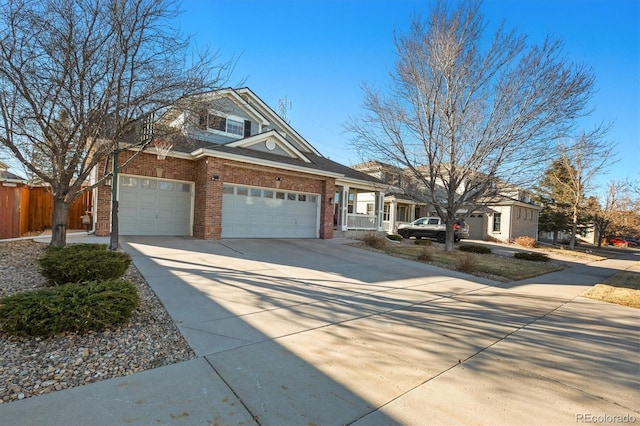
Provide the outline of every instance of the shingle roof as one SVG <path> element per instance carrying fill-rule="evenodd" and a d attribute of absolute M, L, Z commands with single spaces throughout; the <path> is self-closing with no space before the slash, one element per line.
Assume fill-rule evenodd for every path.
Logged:
<path fill-rule="evenodd" d="M 26 184 L 26 179 L 23 178 L 8 171 L 4 170 L 0 170 L 0 181 L 18 181 L 25 182 Z"/>
<path fill-rule="evenodd" d="M 237 155 L 255 159 L 271 161 L 283 164 L 283 167 L 290 165 L 315 171 L 319 171 L 342 174 L 347 178 L 365 181 L 371 183 L 384 185 L 384 183 L 378 179 L 365 173 L 356 170 L 321 156 L 306 152 L 303 154 L 311 161 L 308 163 L 299 159 L 262 151 L 239 147 L 233 147 L 190 138 L 184 137 L 175 137 L 171 140 L 174 144 L 173 150 L 177 152 L 190 153 L 202 148 L 210 151 Z"/>

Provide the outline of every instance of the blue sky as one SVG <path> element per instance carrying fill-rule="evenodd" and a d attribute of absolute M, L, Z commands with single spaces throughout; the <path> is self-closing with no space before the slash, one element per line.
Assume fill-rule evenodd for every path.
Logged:
<path fill-rule="evenodd" d="M 428 0 L 184 0 L 180 20 L 182 31 L 193 35 L 195 44 L 220 49 L 223 58 L 239 57 L 232 84 L 244 78 L 248 87 L 275 109 L 280 99 L 288 99 L 292 105 L 288 115 L 292 126 L 324 155 L 345 165 L 351 165 L 361 161 L 356 152 L 349 149 L 343 127 L 349 116 L 360 114 L 363 97 L 361 86 L 363 82 L 382 88 L 386 86 L 395 60 L 393 32 L 405 33 L 413 13 L 427 17 Z M 590 65 L 596 76 L 596 94 L 592 101 L 593 114 L 579 125 L 587 130 L 602 122 L 615 123 L 608 139 L 616 143 L 620 160 L 599 182 L 604 185 L 611 179 L 640 178 L 640 0 L 485 0 L 481 8 L 491 30 L 504 19 L 508 27 L 528 35 L 530 42 L 540 42 L 548 33 L 565 41 L 565 53 L 569 61 Z"/>

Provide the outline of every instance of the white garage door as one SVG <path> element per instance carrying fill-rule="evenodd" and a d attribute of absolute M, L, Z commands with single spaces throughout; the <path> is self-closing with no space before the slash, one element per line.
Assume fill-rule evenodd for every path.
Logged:
<path fill-rule="evenodd" d="M 316 194 L 282 191 L 275 189 L 259 188 L 225 184 L 223 188 L 222 219 L 222 238 L 319 238 L 319 228 L 320 196 Z"/>
<path fill-rule="evenodd" d="M 119 179 L 119 234 L 124 235 L 163 235 L 172 236 L 191 235 L 191 205 L 192 183 L 169 180 L 155 179 L 121 175 Z"/>

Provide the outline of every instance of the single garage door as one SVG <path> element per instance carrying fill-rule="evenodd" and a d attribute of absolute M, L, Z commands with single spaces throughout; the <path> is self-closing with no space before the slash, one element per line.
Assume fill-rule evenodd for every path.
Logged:
<path fill-rule="evenodd" d="M 316 194 L 285 191 L 274 189 L 225 184 L 223 188 L 222 217 L 222 238 L 319 238 L 320 196 Z"/>
<path fill-rule="evenodd" d="M 119 179 L 119 234 L 124 235 L 151 235 L 184 236 L 191 235 L 192 183 L 186 182 L 121 175 Z"/>

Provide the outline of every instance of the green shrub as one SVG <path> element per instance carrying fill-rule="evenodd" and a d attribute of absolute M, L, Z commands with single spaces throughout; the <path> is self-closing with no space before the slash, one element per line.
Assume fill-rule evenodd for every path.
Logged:
<path fill-rule="evenodd" d="M 430 246 L 427 246 L 423 247 L 419 254 L 417 256 L 417 260 L 427 262 L 432 260 L 433 256 L 433 250 Z"/>
<path fill-rule="evenodd" d="M 514 255 L 515 258 L 524 260 L 535 261 L 540 261 L 545 262 L 550 260 L 548 256 L 547 255 L 543 253 L 529 252 L 516 252 Z"/>
<path fill-rule="evenodd" d="M 476 257 L 472 254 L 458 254 L 455 260 L 455 266 L 457 270 L 467 273 L 472 273 L 476 271 L 478 266 L 478 262 Z"/>
<path fill-rule="evenodd" d="M 94 243 L 82 243 L 80 244 L 69 244 L 65 246 L 48 246 L 47 249 L 48 252 L 52 252 L 63 251 L 67 253 L 74 253 L 89 251 L 106 251 L 108 246 L 106 244 Z"/>
<path fill-rule="evenodd" d="M 397 234 L 391 234 L 386 236 L 387 239 L 395 241 L 401 241 L 403 239 L 402 236 L 401 236 Z"/>
<path fill-rule="evenodd" d="M 366 245 L 376 249 L 382 249 L 386 246 L 387 242 L 386 241 L 386 237 L 378 233 L 370 232 L 365 234 L 361 239 Z"/>
<path fill-rule="evenodd" d="M 85 245 L 72 245 L 60 248 L 49 249 L 43 258 L 39 260 L 42 275 L 49 280 L 49 285 L 60 285 L 68 283 L 75 283 L 89 281 L 100 281 L 114 279 L 122 277 L 131 263 L 131 258 L 128 254 L 99 248 L 97 244 L 89 247 Z"/>
<path fill-rule="evenodd" d="M 417 245 L 432 246 L 433 242 L 431 240 L 425 239 L 416 239 L 413 243 Z"/>
<path fill-rule="evenodd" d="M 520 236 L 514 239 L 515 243 L 520 246 L 530 248 L 534 248 L 537 246 L 537 242 L 534 238 L 527 236 Z"/>
<path fill-rule="evenodd" d="M 89 282 L 82 285 L 72 284 L 20 293 L 0 300 L 0 329 L 14 335 L 27 336 L 50 336 L 66 332 L 76 332 L 101 331 L 127 321 L 140 302 L 136 287 L 132 283 L 122 280 L 109 280 L 98 282 Z"/>
<path fill-rule="evenodd" d="M 484 254 L 489 254 L 492 252 L 491 248 L 485 246 L 473 245 L 462 245 L 458 247 L 460 251 L 473 253 Z"/>

